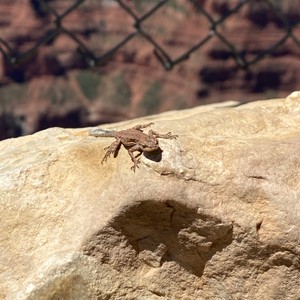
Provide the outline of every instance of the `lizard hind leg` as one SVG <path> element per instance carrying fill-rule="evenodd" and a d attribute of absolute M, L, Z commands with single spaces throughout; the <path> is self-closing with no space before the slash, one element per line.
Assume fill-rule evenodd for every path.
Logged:
<path fill-rule="evenodd" d="M 134 165 L 130 168 L 135 172 L 135 169 L 138 168 L 138 163 L 139 165 L 140 161 L 139 157 L 143 152 L 138 145 L 136 145 L 128 149 L 126 150 L 128 150 L 128 154 L 129 154 Z M 138 151 L 138 154 L 134 155 L 135 150 L 136 151 Z"/>
<path fill-rule="evenodd" d="M 139 152 L 138 154 L 134 156 L 133 154 L 131 157 L 131 159 L 134 164 L 131 168 L 131 171 L 132 169 L 135 173 L 135 169 L 140 167 L 138 165 L 140 162 L 140 158 L 139 158 L 142 153 L 143 152 Z"/>

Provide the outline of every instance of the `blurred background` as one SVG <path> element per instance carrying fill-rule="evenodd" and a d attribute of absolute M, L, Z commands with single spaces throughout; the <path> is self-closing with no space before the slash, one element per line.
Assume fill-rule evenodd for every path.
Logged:
<path fill-rule="evenodd" d="M 228 0 L 72 0 L 0 0 L 0 139 L 30 134 L 49 127 L 81 127 L 92 126 L 129 119 L 170 110 L 177 110 L 210 103 L 234 100 L 241 102 L 281 97 L 285 97 L 299 88 L 300 78 L 300 0 Z"/>

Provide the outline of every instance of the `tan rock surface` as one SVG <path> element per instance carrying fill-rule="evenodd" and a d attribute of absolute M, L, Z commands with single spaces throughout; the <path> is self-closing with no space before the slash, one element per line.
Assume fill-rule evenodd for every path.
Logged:
<path fill-rule="evenodd" d="M 131 162 L 125 150 L 121 149 L 118 158 L 111 158 L 102 166 L 100 162 L 104 154 L 103 148 L 109 145 L 114 139 L 88 137 L 88 130 L 52 128 L 30 136 L 2 141 L 0 145 L 0 248 L 0 299 L 232 299 L 299 299 L 300 290 L 300 94 L 296 92 L 286 99 L 262 101 L 232 108 L 215 105 L 168 113 L 108 126 L 118 128 L 127 128 L 139 123 L 155 122 L 153 129 L 163 133 L 169 131 L 180 136 L 175 140 L 161 140 L 162 156 L 158 163 L 150 156 L 142 156 L 140 168 L 134 173 L 130 170 Z"/>

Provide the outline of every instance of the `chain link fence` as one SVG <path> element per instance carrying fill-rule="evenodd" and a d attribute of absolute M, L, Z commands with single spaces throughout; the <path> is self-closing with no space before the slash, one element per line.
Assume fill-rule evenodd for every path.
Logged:
<path fill-rule="evenodd" d="M 57 7 L 60 1 L 42 0 L 31 0 L 32 4 L 37 14 L 41 17 L 46 18 L 48 25 L 50 24 L 52 28 L 45 31 L 44 35 L 39 38 L 31 48 L 21 52 L 14 48 L 13 43 L 0 36 L 0 50 L 6 63 L 16 67 L 36 54 L 37 50 L 41 47 L 56 39 L 61 35 L 66 35 L 77 44 L 77 50 L 82 56 L 88 66 L 95 66 L 100 65 L 109 60 L 121 49 L 138 36 L 143 38 L 144 42 L 150 44 L 153 48 L 154 54 L 161 64 L 166 70 L 170 70 L 175 66 L 188 59 L 196 51 L 200 51 L 212 38 L 216 38 L 228 49 L 231 57 L 235 60 L 237 68 L 247 69 L 254 64 L 266 56 L 275 52 L 278 48 L 289 40 L 298 47 L 300 46 L 300 40 L 295 33 L 300 21 L 299 16 L 294 13 L 294 9 L 299 3 L 295 1 L 262 0 L 258 1 L 250 0 L 228 1 L 213 1 L 223 8 L 222 15 L 217 18 L 204 8 L 205 0 L 193 0 L 177 3 L 173 0 L 148 1 L 138 0 L 110 0 L 96 1 L 82 0 L 72 1 L 67 9 L 61 12 Z M 104 5 L 118 5 L 132 19 L 133 27 L 128 29 L 129 33 L 124 36 L 122 40 L 106 51 L 99 54 L 88 47 L 76 33 L 69 29 L 64 24 L 64 20 L 80 7 L 88 3 L 96 5 L 101 2 Z M 144 24 L 152 19 L 154 15 L 164 7 L 176 5 L 183 10 L 185 5 L 193 6 L 200 18 L 205 18 L 207 22 L 207 28 L 199 28 L 199 31 L 206 32 L 205 36 L 202 35 L 200 40 L 195 40 L 194 44 L 182 53 L 174 58 L 168 53 L 157 39 L 146 30 Z M 243 51 L 223 33 L 222 28 L 229 22 L 233 15 L 237 14 L 246 6 L 251 6 L 251 12 L 257 18 L 261 18 L 261 22 L 271 14 L 274 22 L 277 26 L 281 27 L 282 35 L 277 41 L 271 44 L 264 50 L 247 57 Z M 142 6 L 145 9 L 142 14 L 138 13 Z M 263 25 L 261 30 L 264 30 Z"/>
<path fill-rule="evenodd" d="M 243 103 L 250 100 L 283 97 L 298 88 L 300 77 L 298 62 L 300 51 L 300 0 L 98 0 L 0 0 L 0 35 L 0 139 L 29 134 L 50 127 L 84 127 L 120 121 L 131 118 L 158 113 L 165 110 L 181 109 L 230 99 Z M 166 71 L 174 70 L 166 76 Z"/>

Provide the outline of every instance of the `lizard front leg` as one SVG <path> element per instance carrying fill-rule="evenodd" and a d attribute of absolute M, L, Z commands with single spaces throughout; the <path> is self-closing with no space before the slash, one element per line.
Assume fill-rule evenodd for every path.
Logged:
<path fill-rule="evenodd" d="M 150 130 L 148 134 L 150 137 L 157 138 L 171 139 L 175 139 L 179 136 L 177 135 L 172 135 L 171 132 L 169 132 L 166 134 L 160 134 L 152 130 Z"/>
<path fill-rule="evenodd" d="M 116 141 L 112 143 L 109 147 L 104 148 L 106 151 L 107 149 L 107 151 L 101 162 L 101 164 L 106 161 L 109 156 L 113 153 L 114 157 L 116 157 L 121 146 L 121 142 L 120 140 L 116 140 Z"/>

